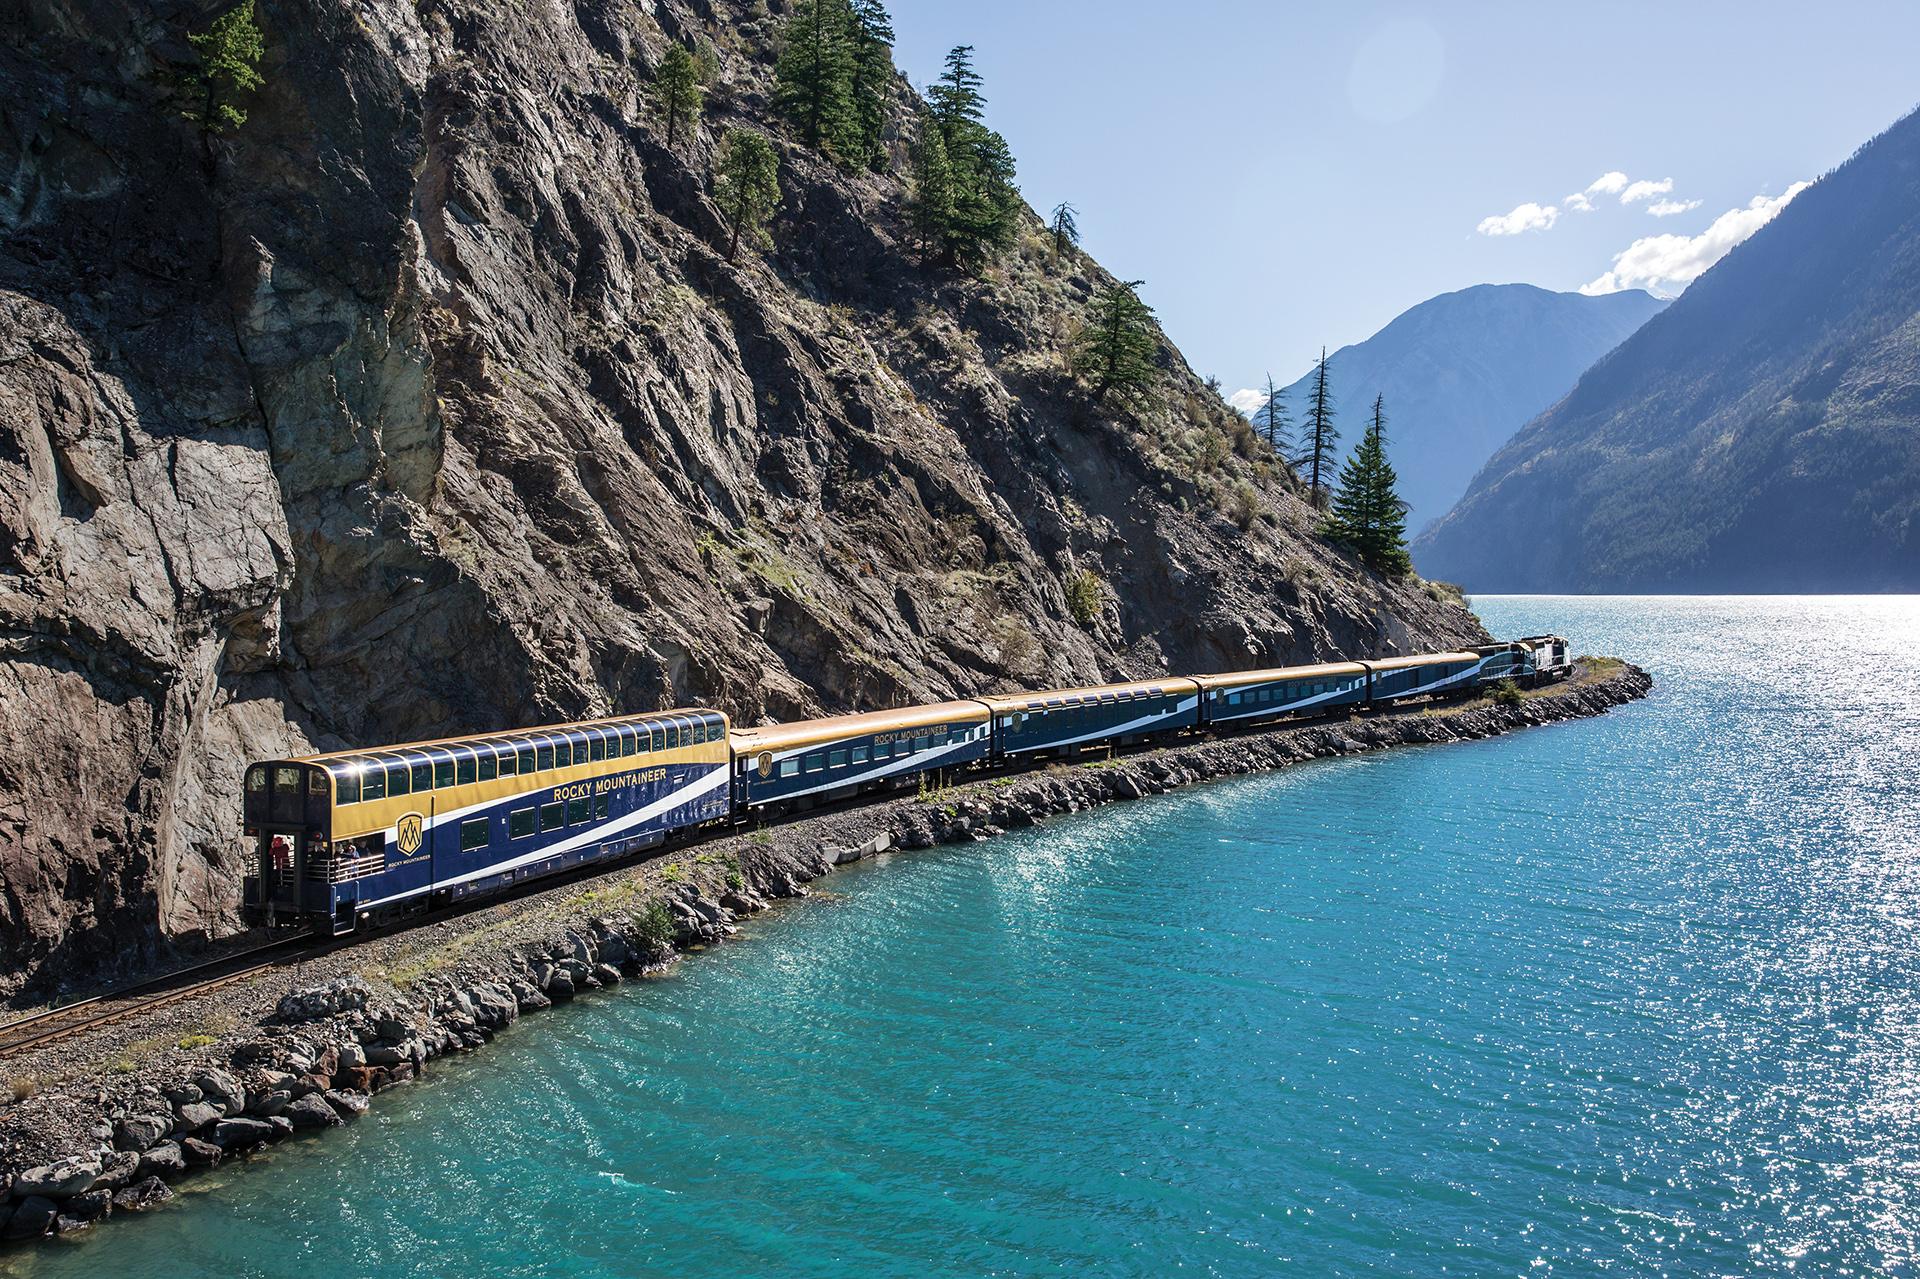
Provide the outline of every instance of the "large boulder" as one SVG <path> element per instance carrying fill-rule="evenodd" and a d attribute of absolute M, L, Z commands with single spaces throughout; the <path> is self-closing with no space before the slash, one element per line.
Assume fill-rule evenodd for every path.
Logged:
<path fill-rule="evenodd" d="M 528 981 L 515 980 L 511 985 L 511 990 L 516 1000 L 521 1013 L 549 1008 L 553 1002 L 539 989 Z"/>
<path fill-rule="evenodd" d="M 186 1137 L 179 1144 L 183 1156 L 188 1166 L 216 1166 L 222 1159 L 224 1152 L 219 1145 L 193 1137 Z"/>
<path fill-rule="evenodd" d="M 176 1177 L 185 1172 L 187 1166 L 184 1152 L 178 1143 L 168 1141 L 158 1143 L 141 1154 L 135 1174 L 136 1179 L 144 1179 L 152 1177 Z"/>
<path fill-rule="evenodd" d="M 328 1090 L 323 1096 L 325 1101 L 333 1107 L 342 1119 L 351 1119 L 363 1114 L 370 1108 L 370 1099 L 365 1093 L 349 1089 Z"/>
<path fill-rule="evenodd" d="M 93 1184 L 94 1189 L 116 1189 L 129 1183 L 135 1176 L 140 1160 L 140 1155 L 132 1151 L 117 1151 L 102 1158 L 102 1171 Z"/>
<path fill-rule="evenodd" d="M 224 1070 L 210 1069 L 196 1075 L 193 1082 L 200 1088 L 207 1104 L 214 1106 L 224 1116 L 238 1115 L 246 1109 L 247 1091 L 234 1076 Z"/>
<path fill-rule="evenodd" d="M 52 1164 L 26 1170 L 17 1175 L 12 1191 L 16 1198 L 44 1197 L 59 1200 L 91 1190 L 104 1170 L 104 1162 L 100 1155 L 71 1155 Z"/>
<path fill-rule="evenodd" d="M 58 1212 L 58 1205 L 51 1199 L 41 1196 L 30 1196 L 23 1200 L 15 1209 L 4 1230 L 4 1238 L 8 1240 L 34 1239 L 45 1235 L 52 1227 Z"/>
<path fill-rule="evenodd" d="M 344 1122 L 341 1113 L 320 1094 L 310 1094 L 293 1101 L 284 1112 L 296 1130 L 315 1129 L 337 1126 Z"/>
<path fill-rule="evenodd" d="M 113 1209 L 123 1212 L 143 1212 L 159 1206 L 170 1200 L 175 1194 L 169 1185 L 157 1176 L 149 1176 L 118 1191 L 113 1198 Z"/>
<path fill-rule="evenodd" d="M 298 1024 L 365 1008 L 372 997 L 371 988 L 357 978 L 341 978 L 319 985 L 297 989 L 282 997 L 276 1009 L 276 1018 L 285 1023 Z"/>
<path fill-rule="evenodd" d="M 205 1102 L 195 1102 L 180 1107 L 178 1111 L 178 1121 L 175 1127 L 175 1132 L 186 1133 L 198 1132 L 219 1121 L 223 1116 L 221 1110 L 215 1106 Z"/>
<path fill-rule="evenodd" d="M 69 1198 L 60 1204 L 56 1222 L 56 1230 L 60 1233 L 69 1233 L 76 1228 L 81 1228 L 110 1215 L 113 1206 L 111 1190 L 97 1189 Z"/>
<path fill-rule="evenodd" d="M 145 1151 L 163 1139 L 173 1127 L 172 1117 L 153 1114 L 134 1114 L 117 1121 L 115 1129 L 114 1143 L 120 1150 Z"/>
<path fill-rule="evenodd" d="M 214 1128 L 213 1139 L 223 1150 L 244 1150 L 263 1144 L 273 1137 L 273 1126 L 264 1120 L 240 1117 L 221 1120 Z"/>

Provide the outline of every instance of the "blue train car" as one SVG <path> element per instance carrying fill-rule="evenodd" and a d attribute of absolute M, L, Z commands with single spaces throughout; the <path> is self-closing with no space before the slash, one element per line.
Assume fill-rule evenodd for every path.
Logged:
<path fill-rule="evenodd" d="M 1181 678 L 982 697 L 993 716 L 993 758 L 1000 759 L 1023 755 L 1068 753 L 1090 743 L 1121 743 L 1141 737 L 1197 727 L 1200 721 L 1200 687 L 1194 680 Z"/>
<path fill-rule="evenodd" d="M 961 767 L 986 759 L 989 746 L 988 708 L 979 701 L 958 701 L 895 710 L 733 730 L 732 740 L 735 763 L 734 797 L 737 812 L 839 798 L 879 784 L 892 784 L 931 771 Z"/>
<path fill-rule="evenodd" d="M 1487 658 L 1476 652 L 1456 651 L 1372 660 L 1361 663 L 1369 672 L 1368 701 L 1375 704 L 1426 696 L 1439 696 L 1468 690 L 1479 683 Z"/>
<path fill-rule="evenodd" d="M 727 718 L 716 710 L 690 709 L 254 764 L 244 781 L 245 830 L 254 852 L 257 873 L 247 878 L 245 904 L 252 923 L 300 923 L 336 933 L 597 860 L 611 859 L 661 843 L 675 831 L 728 815 L 730 760 Z"/>
<path fill-rule="evenodd" d="M 1202 694 L 1202 723 L 1213 725 L 1261 723 L 1294 714 L 1319 713 L 1341 706 L 1364 705 L 1368 695 L 1368 667 L 1360 662 L 1347 662 L 1210 675 L 1195 677 Z"/>

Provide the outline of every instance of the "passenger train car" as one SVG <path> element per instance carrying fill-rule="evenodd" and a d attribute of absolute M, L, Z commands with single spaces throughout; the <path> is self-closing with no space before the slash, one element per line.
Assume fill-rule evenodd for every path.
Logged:
<path fill-rule="evenodd" d="M 1570 672 L 1566 640 L 1543 635 L 1464 651 L 1008 694 L 778 725 L 734 729 L 718 710 L 685 709 L 257 763 L 245 772 L 243 814 L 252 872 L 246 879 L 245 914 L 251 923 L 342 933 L 583 865 L 627 856 L 709 823 L 744 821 L 960 771 L 999 768 L 1181 734 L 1221 731 L 1426 697 L 1463 695 L 1501 680 L 1536 684 Z"/>

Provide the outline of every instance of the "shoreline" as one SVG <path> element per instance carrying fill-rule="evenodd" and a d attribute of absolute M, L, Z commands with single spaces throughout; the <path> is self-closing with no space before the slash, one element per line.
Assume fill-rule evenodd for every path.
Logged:
<path fill-rule="evenodd" d="M 1582 659 L 1572 677 L 1505 706 L 1486 699 L 1405 707 L 1144 747 L 1128 753 L 967 780 L 944 788 L 827 809 L 748 832 L 724 833 L 595 875 L 277 969 L 5 1061 L 11 1089 L 0 1096 L 0 1235 L 13 1242 L 82 1231 L 112 1215 L 155 1208 L 172 1197 L 171 1182 L 286 1138 L 338 1126 L 367 1111 L 377 1093 L 417 1077 L 438 1057 L 477 1050 L 522 1015 L 660 971 L 680 957 L 726 940 L 737 919 L 807 893 L 810 882 L 876 852 L 983 840 L 1060 815 L 1311 760 L 1401 746 L 1472 740 L 1598 714 L 1646 695 L 1653 681 L 1639 668 L 1605 659 Z"/>

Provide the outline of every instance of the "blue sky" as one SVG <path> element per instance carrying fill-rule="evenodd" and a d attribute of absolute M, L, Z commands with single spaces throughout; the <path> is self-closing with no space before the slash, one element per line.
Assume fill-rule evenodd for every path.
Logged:
<path fill-rule="evenodd" d="M 990 122 L 1010 139 L 1027 199 L 1043 213 L 1063 198 L 1077 205 L 1087 248 L 1122 278 L 1134 278 L 1197 370 L 1234 389 L 1299 375 L 1317 350 L 1363 339 L 1407 307 L 1435 294 L 1483 282 L 1523 281 L 1558 290 L 1646 283 L 1668 295 L 1766 216 L 1797 183 L 1819 176 L 1920 101 L 1920 3 L 1527 3 L 1283 3 L 1252 0 L 893 0 L 897 64 L 923 89 L 952 44 L 972 43 L 987 86 Z"/>

